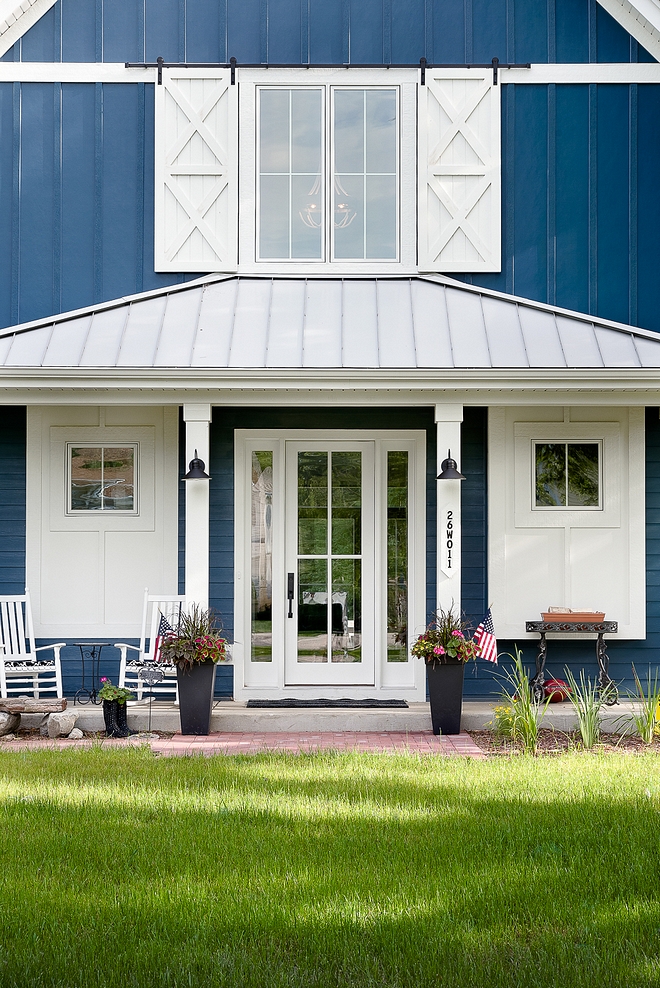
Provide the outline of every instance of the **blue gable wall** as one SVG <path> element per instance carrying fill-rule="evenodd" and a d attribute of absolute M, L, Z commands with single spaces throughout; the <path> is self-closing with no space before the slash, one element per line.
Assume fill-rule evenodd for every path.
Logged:
<path fill-rule="evenodd" d="M 117 61 L 151 59 L 225 60 L 230 53 L 245 61 L 417 61 L 422 53 L 431 61 L 460 62 L 498 57 L 534 61 L 625 61 L 651 58 L 592 0 L 359 0 L 145 0 L 61 0 L 5 55 L 5 60 Z M 660 331 L 655 285 L 659 259 L 660 191 L 655 165 L 660 158 L 660 87 L 649 85 L 502 86 L 503 206 L 503 264 L 501 274 L 462 277 L 468 282 Z M 0 327 L 194 278 L 195 274 L 165 275 L 153 272 L 153 85 L 0 83 Z"/>
<path fill-rule="evenodd" d="M 303 63 L 377 63 L 418 62 L 423 55 L 431 62 L 455 63 L 489 61 L 496 54 L 501 61 L 544 62 L 617 62 L 653 60 L 594 0 L 325 0 L 60 0 L 3 58 L 7 60 L 46 61 L 153 61 L 161 54 L 166 61 L 227 61 L 231 55 L 244 62 Z"/>

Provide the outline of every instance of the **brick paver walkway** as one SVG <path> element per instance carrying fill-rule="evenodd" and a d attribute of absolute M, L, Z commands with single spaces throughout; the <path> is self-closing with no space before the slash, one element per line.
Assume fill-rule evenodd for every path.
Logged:
<path fill-rule="evenodd" d="M 196 755 L 225 755 L 255 753 L 270 751 L 309 752 L 321 750 L 383 752 L 402 752 L 446 756 L 461 756 L 482 759 L 487 757 L 486 753 L 474 743 L 467 733 L 449 736 L 434 736 L 430 731 L 420 732 L 326 732 L 312 733 L 292 732 L 244 733 L 236 732 L 214 733 L 207 736 L 185 736 L 177 733 L 170 739 L 148 739 L 139 735 L 125 739 L 86 738 L 81 740 L 58 739 L 54 740 L 35 737 L 0 742 L 0 750 L 24 751 L 28 749 L 47 749 L 88 748 L 99 744 L 103 747 L 123 747 L 149 745 L 155 754 L 167 756 Z"/>
<path fill-rule="evenodd" d="M 151 742 L 152 749 L 161 755 L 224 754 L 240 754 L 270 751 L 306 752 L 324 750 L 382 752 L 409 752 L 447 756 L 464 756 L 483 759 L 487 755 L 475 744 L 467 733 L 451 736 L 435 736 L 430 732 L 361 732 L 277 733 L 273 732 L 251 733 L 225 732 L 196 737 L 177 734 L 170 739 Z"/>

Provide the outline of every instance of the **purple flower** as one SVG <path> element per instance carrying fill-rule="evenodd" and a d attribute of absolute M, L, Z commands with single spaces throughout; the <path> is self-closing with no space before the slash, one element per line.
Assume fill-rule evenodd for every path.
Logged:
<path fill-rule="evenodd" d="M 458 638 L 464 639 L 464 637 L 463 633 L 459 630 L 455 630 L 450 634 L 455 637 L 460 637 Z"/>
<path fill-rule="evenodd" d="M 445 649 L 441 646 L 436 646 L 433 651 L 435 652 L 433 653 L 437 655 L 441 655 L 445 654 Z"/>

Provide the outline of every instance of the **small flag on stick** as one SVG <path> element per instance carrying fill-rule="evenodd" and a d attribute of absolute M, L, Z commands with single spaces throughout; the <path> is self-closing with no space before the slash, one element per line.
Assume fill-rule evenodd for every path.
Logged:
<path fill-rule="evenodd" d="M 478 646 L 478 656 L 487 661 L 497 664 L 497 645 L 491 611 L 490 607 L 476 630 L 474 636 Z"/>
<path fill-rule="evenodd" d="M 153 656 L 154 661 L 159 661 L 162 640 L 166 633 L 174 630 L 161 611 L 160 613 L 160 620 L 156 637 Z"/>

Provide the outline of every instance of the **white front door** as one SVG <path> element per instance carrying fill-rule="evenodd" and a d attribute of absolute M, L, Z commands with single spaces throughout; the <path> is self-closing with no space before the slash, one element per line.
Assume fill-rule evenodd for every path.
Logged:
<path fill-rule="evenodd" d="M 374 442 L 287 442 L 285 446 L 286 468 L 286 556 L 285 685 L 374 685 Z"/>
<path fill-rule="evenodd" d="M 236 432 L 235 545 L 235 698 L 240 699 L 286 696 L 369 697 L 373 695 L 424 699 L 424 665 L 411 661 L 409 642 L 425 626 L 425 436 L 424 432 L 382 431 L 241 430 Z"/>

